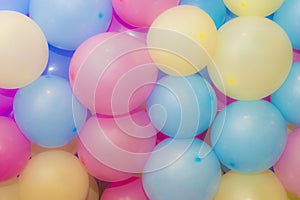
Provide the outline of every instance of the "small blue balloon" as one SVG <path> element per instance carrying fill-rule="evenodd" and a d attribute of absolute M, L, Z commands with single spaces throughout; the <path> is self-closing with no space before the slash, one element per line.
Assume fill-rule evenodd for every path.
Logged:
<path fill-rule="evenodd" d="M 74 50 L 83 42 L 87 39 L 97 34 L 104 32 L 108 29 L 112 18 L 112 4 L 110 0 L 52 0 L 48 1 L 42 0 L 31 0 L 29 10 L 29 15 L 41 28 L 45 34 L 49 43 L 55 47 L 67 50 Z"/>
<path fill-rule="evenodd" d="M 271 102 L 279 109 L 286 120 L 288 122 L 294 125 L 299 126 L 300 126 L 300 108 L 299 104 L 300 100 L 300 62 L 295 62 L 292 66 L 291 70 L 287 78 L 280 88 L 271 95 Z"/>
<path fill-rule="evenodd" d="M 145 166 L 142 177 L 143 186 L 148 197 L 154 200 L 195 200 L 199 199 L 204 200 L 211 200 L 215 194 L 218 188 L 220 182 L 221 174 L 220 164 L 215 154 L 209 145 L 202 141 L 197 139 L 166 139 L 157 145 L 151 154 Z"/>
<path fill-rule="evenodd" d="M 257 100 L 255 101 L 237 101 L 230 104 L 218 114 L 212 126 L 211 133 L 211 139 L 214 150 L 220 160 L 227 168 L 243 173 L 257 173 L 268 169 L 277 162 L 284 150 L 287 139 L 287 130 L 286 123 L 280 112 L 272 103 L 262 100 Z"/>
<path fill-rule="evenodd" d="M 20 129 L 29 140 L 41 146 L 48 147 L 57 147 L 65 145 L 74 139 L 77 135 L 77 133 L 85 122 L 87 115 L 87 109 L 81 105 L 73 95 L 72 90 L 67 80 L 53 75 L 40 76 L 42 77 L 27 86 L 18 90 L 15 97 L 13 106 L 14 110 L 14 116 Z"/>
<path fill-rule="evenodd" d="M 298 49 L 300 49 L 300 21 L 299 23 L 300 15 L 300 1 L 298 0 L 285 0 L 281 7 L 274 13 L 273 20 L 285 30 L 291 41 L 293 48 Z"/>
<path fill-rule="evenodd" d="M 19 12 L 23 14 L 27 15 L 29 11 L 29 1 L 31 0 L 0 0 L 0 10 L 10 10 Z"/>
<path fill-rule="evenodd" d="M 224 0 L 181 0 L 180 3 L 180 5 L 191 5 L 196 6 L 208 13 L 215 23 L 216 27 L 218 28 L 222 25 L 224 24 L 226 15 L 226 7 L 223 1 Z"/>
<path fill-rule="evenodd" d="M 212 122 L 216 114 L 217 108 L 217 99 L 214 91 L 209 83 L 197 73 L 193 75 L 184 77 L 171 76 L 167 75 L 157 81 L 157 83 L 147 101 L 146 105 L 148 114 L 154 126 L 163 133 L 171 137 L 182 138 L 192 138 L 208 129 Z"/>

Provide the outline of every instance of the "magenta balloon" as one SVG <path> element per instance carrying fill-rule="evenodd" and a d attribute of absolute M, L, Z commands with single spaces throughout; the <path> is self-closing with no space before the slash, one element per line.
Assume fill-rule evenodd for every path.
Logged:
<path fill-rule="evenodd" d="M 11 112 L 12 111 L 13 103 L 13 99 L 12 97 L 8 97 L 0 94 L 0 115 L 5 115 Z"/>
<path fill-rule="evenodd" d="M 300 50 L 295 50 L 294 48 L 293 55 L 293 62 L 300 62 Z"/>
<path fill-rule="evenodd" d="M 0 95 L 3 95 L 9 97 L 14 97 L 18 89 L 8 89 L 0 88 Z"/>

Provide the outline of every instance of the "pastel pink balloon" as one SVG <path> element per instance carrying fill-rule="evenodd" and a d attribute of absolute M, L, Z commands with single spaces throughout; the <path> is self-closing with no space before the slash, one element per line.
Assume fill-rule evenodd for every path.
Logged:
<path fill-rule="evenodd" d="M 15 177 L 20 174 L 29 160 L 30 156 L 30 143 L 21 132 L 13 120 L 6 117 L 0 116 L 0 181 L 4 181 L 9 179 Z"/>
<path fill-rule="evenodd" d="M 146 112 L 142 110 L 129 115 L 112 118 L 102 118 L 94 116 L 88 119 L 88 120 L 80 132 L 79 135 L 78 154 L 80 159 L 90 174 L 103 181 L 113 182 L 126 179 L 137 173 L 140 173 L 144 167 L 145 163 L 153 149 L 156 143 L 156 135 L 157 131 L 151 124 Z"/>
<path fill-rule="evenodd" d="M 149 200 L 149 199 L 146 195 L 143 189 L 142 182 L 141 178 L 132 178 L 130 179 L 122 182 L 114 183 L 111 184 L 105 189 L 101 198 L 101 200 L 120 200 L 124 199 L 129 200 Z"/>
<path fill-rule="evenodd" d="M 179 4 L 179 0 L 112 0 L 113 7 L 116 12 L 120 17 L 123 20 L 127 23 L 133 26 L 140 27 L 149 27 L 156 18 L 163 12 L 168 9 L 178 5 Z"/>
<path fill-rule="evenodd" d="M 90 109 L 93 113 L 97 113 L 105 115 L 120 115 L 128 113 L 137 108 L 144 103 L 150 94 L 157 79 L 158 69 L 151 59 L 145 44 L 139 40 L 125 33 L 116 33 L 108 32 L 94 36 L 86 41 L 75 51 L 70 64 L 70 81 L 75 95 L 83 105 Z"/>
<path fill-rule="evenodd" d="M 289 134 L 286 147 L 283 154 L 280 159 L 276 164 L 274 167 L 275 173 L 286 189 L 297 196 L 300 197 L 300 158 L 299 154 L 300 150 L 300 129 L 296 129 L 296 130 Z"/>

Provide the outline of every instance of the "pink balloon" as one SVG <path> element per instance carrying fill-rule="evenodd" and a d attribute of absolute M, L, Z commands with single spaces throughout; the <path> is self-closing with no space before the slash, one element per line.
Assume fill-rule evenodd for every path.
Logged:
<path fill-rule="evenodd" d="M 275 173 L 286 189 L 297 196 L 300 197 L 300 158 L 299 154 L 300 150 L 300 129 L 297 129 L 293 131 L 293 132 L 289 134 L 286 147 L 283 154 L 278 162 L 274 167 Z"/>
<path fill-rule="evenodd" d="M 300 50 L 298 50 L 294 49 L 293 54 L 293 62 L 300 62 Z"/>
<path fill-rule="evenodd" d="M 12 97 L 8 97 L 0 94 L 0 115 L 5 115 L 11 111 L 12 111 L 13 103 L 13 99 Z"/>
<path fill-rule="evenodd" d="M 168 9 L 178 5 L 179 4 L 179 0 L 112 0 L 113 7 L 116 12 L 120 17 L 123 20 L 127 23 L 133 26 L 138 27 L 149 27 L 156 18 L 163 12 Z"/>
<path fill-rule="evenodd" d="M 21 132 L 14 121 L 6 117 L 0 116 L 0 181 L 4 181 L 9 179 L 15 177 L 21 173 L 28 161 L 30 157 L 30 143 Z"/>
<path fill-rule="evenodd" d="M 152 125 L 145 111 L 141 110 L 130 115 L 112 118 L 100 118 L 93 116 L 88 120 L 80 132 L 79 135 L 78 154 L 80 159 L 90 174 L 103 181 L 113 182 L 126 179 L 137 173 L 140 173 L 144 167 L 145 163 L 153 149 L 156 143 L 156 136 L 157 130 Z"/>
<path fill-rule="evenodd" d="M 75 95 L 83 105 L 90 109 L 93 113 L 97 113 L 105 115 L 121 115 L 129 112 L 137 108 L 144 103 L 150 94 L 157 79 L 158 69 L 151 59 L 145 44 L 137 39 L 125 33 L 116 33 L 109 32 L 97 35 L 89 39 L 85 42 L 75 51 L 70 64 L 70 81 Z"/>
<path fill-rule="evenodd" d="M 142 182 L 141 178 L 132 178 L 130 179 L 122 182 L 114 183 L 111 184 L 105 189 L 101 198 L 101 200 L 120 200 L 124 199 L 129 200 L 148 200 L 148 198 L 145 193 L 143 189 Z"/>

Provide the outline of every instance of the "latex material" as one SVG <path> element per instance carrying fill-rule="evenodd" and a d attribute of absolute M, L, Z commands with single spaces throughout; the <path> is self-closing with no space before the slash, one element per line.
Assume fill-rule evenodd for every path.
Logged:
<path fill-rule="evenodd" d="M 7 181 L 1 182 L 0 183 L 0 200 L 19 200 L 18 193 L 18 185 L 17 178 L 14 178 Z"/>
<path fill-rule="evenodd" d="M 27 13 L 28 15 L 29 8 L 29 4 L 30 0 L 0 0 L 0 10 L 10 10 L 19 12 L 26 15 Z"/>

